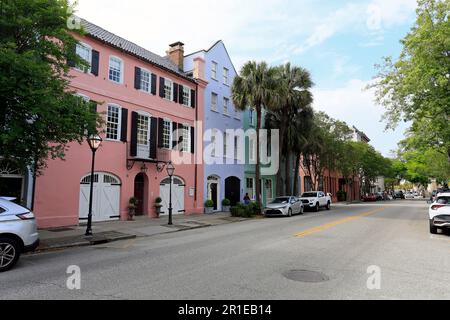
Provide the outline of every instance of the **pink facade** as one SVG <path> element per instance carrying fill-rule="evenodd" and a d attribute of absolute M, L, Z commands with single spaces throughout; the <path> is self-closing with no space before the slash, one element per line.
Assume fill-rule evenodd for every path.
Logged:
<path fill-rule="evenodd" d="M 360 200 L 361 197 L 360 192 L 360 187 L 359 178 L 355 177 L 352 182 L 352 187 L 348 184 L 344 184 L 342 175 L 338 172 L 325 169 L 322 179 L 322 183 L 318 191 L 323 191 L 326 193 L 331 193 L 332 195 L 333 202 L 338 202 L 338 198 L 337 195 L 338 191 L 342 191 L 347 192 L 349 199 L 356 200 Z M 308 180 L 308 175 L 302 167 L 301 167 L 299 171 L 301 182 L 301 193 L 309 191 L 315 191 L 313 187 L 308 187 L 307 178 Z"/>
<path fill-rule="evenodd" d="M 98 76 L 73 69 L 71 73 L 74 77 L 71 82 L 71 90 L 98 103 L 97 110 L 106 116 L 110 103 L 128 110 L 127 133 L 126 141 L 110 141 L 103 132 L 103 143 L 96 155 L 95 171 L 110 174 L 119 180 L 115 187 L 120 189 L 120 193 L 118 209 L 121 221 L 128 219 L 128 204 L 130 198 L 136 196 L 137 176 L 139 175 L 139 183 L 142 211 L 145 216 L 155 217 L 156 213 L 154 207 L 155 199 L 161 195 L 161 183 L 167 178 L 166 169 L 158 173 L 156 164 L 149 161 L 141 161 L 130 155 L 130 143 L 132 139 L 132 113 L 147 114 L 149 118 L 166 119 L 178 124 L 185 124 L 195 128 L 194 151 L 185 154 L 192 158 L 191 164 L 183 165 L 175 165 L 175 176 L 184 183 L 180 188 L 184 194 L 183 210 L 175 213 L 194 214 L 203 213 L 204 201 L 202 191 L 204 178 L 202 165 L 196 165 L 194 160 L 201 151 L 202 132 L 197 133 L 196 120 L 203 120 L 203 93 L 206 83 L 202 80 L 185 77 L 164 67 L 118 49 L 93 37 L 85 36 L 80 41 L 99 53 Z M 34 210 L 36 214 L 39 227 L 45 228 L 78 225 L 80 216 L 80 195 L 82 187 L 81 180 L 90 173 L 92 154 L 88 144 L 71 143 L 64 161 L 54 160 L 48 162 L 48 167 L 36 181 Z M 188 106 L 160 97 L 160 80 L 161 76 L 196 92 L 196 100 L 195 107 Z M 135 79 L 136 67 L 144 69 L 157 77 L 156 95 L 135 89 Z M 111 56 L 120 58 L 123 64 L 122 83 L 118 84 L 109 80 L 109 61 Z M 167 161 L 171 153 L 180 151 L 162 150 L 158 145 L 157 160 Z M 128 168 L 133 162 L 126 161 L 131 159 L 137 159 L 132 169 Z M 148 168 L 145 174 L 141 172 L 144 164 Z M 196 75 L 203 73 L 197 71 Z"/>

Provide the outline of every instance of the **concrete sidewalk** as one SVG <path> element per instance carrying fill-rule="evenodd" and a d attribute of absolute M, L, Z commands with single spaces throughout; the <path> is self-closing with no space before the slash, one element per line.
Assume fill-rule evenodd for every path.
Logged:
<path fill-rule="evenodd" d="M 168 226 L 168 217 L 164 216 L 158 219 L 153 219 L 146 217 L 136 217 L 134 221 L 120 221 L 97 223 L 93 223 L 93 238 L 86 238 L 84 235 L 86 229 L 86 225 L 63 228 L 39 230 L 41 243 L 37 251 L 40 252 L 65 248 L 94 245 L 116 241 L 131 239 L 139 237 L 147 237 L 161 234 L 170 233 L 207 227 L 249 220 L 244 218 L 231 217 L 230 213 L 221 212 L 213 214 L 201 214 L 188 216 L 180 215 L 173 216 L 173 226 Z"/>

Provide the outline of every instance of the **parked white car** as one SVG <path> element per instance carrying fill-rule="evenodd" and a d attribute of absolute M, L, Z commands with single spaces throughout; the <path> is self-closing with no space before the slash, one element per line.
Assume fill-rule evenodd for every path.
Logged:
<path fill-rule="evenodd" d="M 429 210 L 430 228 L 430 234 L 437 234 L 438 229 L 450 228 L 450 193 L 441 193 L 437 195 L 437 196 L 434 202 L 430 206 Z"/>
<path fill-rule="evenodd" d="M 405 199 L 415 199 L 415 195 L 413 193 L 407 192 L 405 195 Z"/>
<path fill-rule="evenodd" d="M 33 251 L 39 246 L 39 237 L 35 217 L 33 213 L 29 210 L 12 202 L 15 198 L 0 197 L 0 272 L 9 271 L 17 262 L 21 254 L 27 252 Z"/>
<path fill-rule="evenodd" d="M 290 217 L 296 214 L 303 214 L 304 208 L 302 203 L 299 198 L 291 196 L 287 196 L 285 197 L 278 197 L 268 204 L 264 210 L 265 216 L 286 216 Z"/>
<path fill-rule="evenodd" d="M 320 191 L 314 191 L 310 192 L 304 192 L 300 198 L 305 208 L 313 209 L 315 212 L 319 212 L 320 208 L 325 208 L 329 211 L 331 209 L 332 199 L 330 195 L 326 195 L 324 192 Z"/>

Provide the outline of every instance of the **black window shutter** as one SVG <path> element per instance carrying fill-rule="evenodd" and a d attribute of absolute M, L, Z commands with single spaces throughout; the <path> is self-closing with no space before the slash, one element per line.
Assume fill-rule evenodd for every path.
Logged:
<path fill-rule="evenodd" d="M 151 93 L 154 95 L 156 95 L 157 85 L 157 76 L 154 74 L 152 74 L 151 77 Z"/>
<path fill-rule="evenodd" d="M 178 138 L 175 133 L 176 133 L 178 129 L 178 125 L 175 121 L 174 123 L 173 121 L 172 126 L 173 135 L 172 140 L 173 140 L 172 143 L 172 147 L 175 151 L 176 150 L 178 143 Z"/>
<path fill-rule="evenodd" d="M 127 131 L 128 123 L 128 109 L 124 108 L 122 108 L 121 127 L 121 141 L 123 142 L 127 142 L 127 135 L 128 129 Z"/>
<path fill-rule="evenodd" d="M 191 107 L 194 108 L 196 107 L 196 92 L 195 90 L 191 90 Z"/>
<path fill-rule="evenodd" d="M 158 123 L 158 119 L 153 117 L 151 119 L 150 146 L 150 151 L 149 158 L 152 159 L 156 159 L 157 157 L 157 143 Z"/>
<path fill-rule="evenodd" d="M 89 104 L 91 112 L 96 113 L 97 113 L 97 109 L 98 105 L 97 102 L 93 101 L 89 101 Z"/>
<path fill-rule="evenodd" d="M 99 65 L 100 53 L 97 51 L 96 50 L 92 50 L 92 56 L 91 69 L 91 73 L 96 76 L 100 75 L 99 74 Z"/>
<path fill-rule="evenodd" d="M 178 132 L 179 138 L 178 136 L 178 141 L 179 147 L 178 145 L 178 150 L 183 151 L 185 150 L 182 149 L 183 135 L 183 125 L 182 123 L 178 123 Z"/>
<path fill-rule="evenodd" d="M 165 96 L 165 79 L 162 77 L 160 77 L 160 83 L 159 94 L 161 98 L 164 98 Z"/>
<path fill-rule="evenodd" d="M 194 154 L 195 152 L 195 128 L 193 127 L 191 127 L 191 132 L 190 136 L 191 140 L 191 153 Z"/>
<path fill-rule="evenodd" d="M 136 112 L 132 112 L 131 131 L 131 139 L 130 152 L 130 156 L 135 157 L 137 156 L 137 135 L 138 117 L 138 113 Z"/>
<path fill-rule="evenodd" d="M 134 88 L 138 90 L 142 89 L 141 88 L 141 69 L 139 67 L 135 67 L 135 73 Z"/>
<path fill-rule="evenodd" d="M 183 104 L 184 96 L 183 98 L 184 87 L 183 85 L 179 85 L 179 103 L 182 104 Z"/>
<path fill-rule="evenodd" d="M 75 61 L 71 60 L 67 60 L 67 65 L 72 68 L 76 66 L 76 65 Z M 76 45 L 73 45 L 75 46 L 69 48 L 69 52 L 70 50 L 72 54 L 76 55 Z"/>
<path fill-rule="evenodd" d="M 158 148 L 163 148 L 163 139 L 164 123 L 164 119 L 160 118 L 158 120 Z"/>
<path fill-rule="evenodd" d="M 173 89 L 174 93 L 173 96 L 173 101 L 177 103 L 178 103 L 178 96 L 179 90 L 178 92 L 179 88 L 179 85 L 177 83 L 173 83 Z"/>

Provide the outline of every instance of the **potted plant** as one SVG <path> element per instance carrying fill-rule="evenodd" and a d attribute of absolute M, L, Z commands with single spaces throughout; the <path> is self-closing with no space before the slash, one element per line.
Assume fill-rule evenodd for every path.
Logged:
<path fill-rule="evenodd" d="M 210 214 L 214 212 L 214 202 L 211 200 L 207 200 L 205 203 L 205 212 L 208 214 Z"/>
<path fill-rule="evenodd" d="M 155 206 L 157 217 L 159 217 L 161 213 L 161 209 L 163 205 L 162 204 L 162 199 L 161 197 L 157 197 L 155 200 Z"/>
<path fill-rule="evenodd" d="M 222 210 L 225 212 L 230 212 L 231 202 L 229 199 L 224 199 L 222 202 Z"/>
<path fill-rule="evenodd" d="M 134 220 L 134 216 L 136 215 L 136 208 L 137 210 L 139 200 L 137 198 L 133 197 L 131 199 L 130 197 L 128 208 L 129 220 L 132 221 Z"/>

